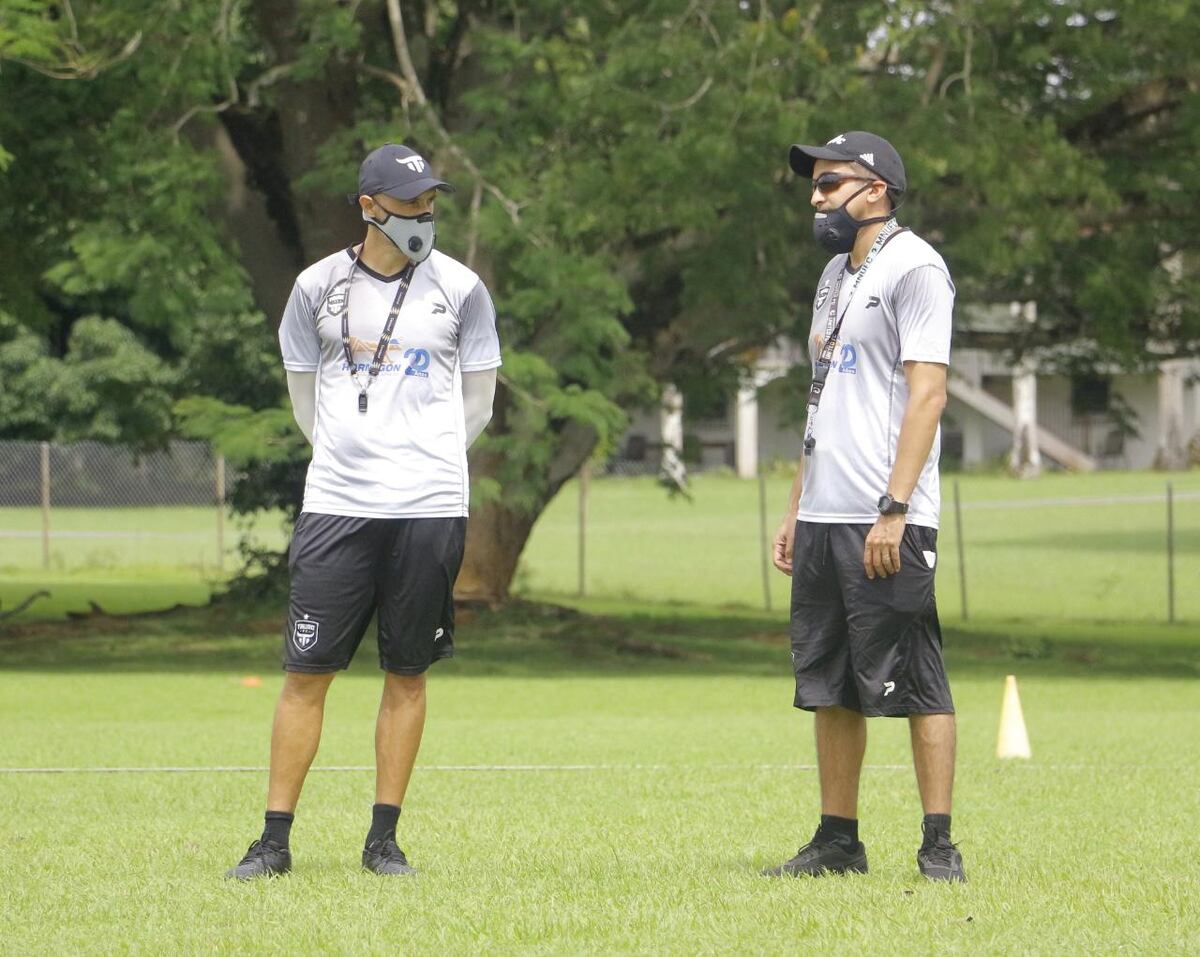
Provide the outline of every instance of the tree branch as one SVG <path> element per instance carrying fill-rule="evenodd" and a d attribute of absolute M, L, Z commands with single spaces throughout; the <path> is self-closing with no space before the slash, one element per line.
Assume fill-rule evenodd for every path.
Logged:
<path fill-rule="evenodd" d="M 25 66 L 49 78 L 68 81 L 77 80 L 93 80 L 103 72 L 131 57 L 140 47 L 143 37 L 142 31 L 137 31 L 125 44 L 119 52 L 107 60 L 102 59 L 90 64 L 80 62 L 86 58 L 86 53 L 74 41 L 68 44 L 66 62 L 57 66 L 47 66 L 38 62 L 19 57 L 0 57 Z"/>
<path fill-rule="evenodd" d="M 186 111 L 171 127 L 172 134 L 177 139 L 188 122 L 200 113 L 210 113 L 217 114 L 223 112 L 238 103 L 238 92 L 236 83 L 231 76 L 228 80 L 229 85 L 228 96 L 224 101 L 216 104 L 197 104 Z"/>
<path fill-rule="evenodd" d="M 818 0 L 818 2 L 813 3 L 810 9 L 809 14 L 806 20 L 804 29 L 801 35 L 801 42 L 807 42 L 812 36 L 816 28 L 818 22 L 823 12 L 824 4 L 823 0 Z"/>
<path fill-rule="evenodd" d="M 271 67 L 247 85 L 245 93 L 245 101 L 248 108 L 257 108 L 261 103 L 259 93 L 261 88 L 272 85 L 290 74 L 294 68 L 295 63 L 285 63 Z"/>
<path fill-rule="evenodd" d="M 479 231 L 478 222 L 483 190 L 482 180 L 476 179 L 473 188 L 468 221 L 468 237 L 465 263 L 469 268 L 474 269 L 477 252 L 478 236 Z"/>
<path fill-rule="evenodd" d="M 931 61 L 927 69 L 921 103 L 922 107 L 928 107 L 934 93 L 938 86 L 946 61 L 946 44 L 942 41 L 938 41 L 935 47 Z"/>
<path fill-rule="evenodd" d="M 27 597 L 19 603 L 10 611 L 0 611 L 0 620 L 16 616 L 27 608 L 40 598 L 47 598 L 51 597 L 51 593 L 45 590 L 38 590 Z"/>
<path fill-rule="evenodd" d="M 710 76 L 705 78 L 700 87 L 690 96 L 684 100 L 677 103 L 671 104 L 663 103 L 659 105 L 664 114 L 689 109 L 701 100 L 709 90 L 713 84 L 713 78 Z"/>
<path fill-rule="evenodd" d="M 198 104 L 192 107 L 171 126 L 173 135 L 177 140 L 183 128 L 195 116 L 201 113 L 221 113 L 238 102 L 239 94 L 236 79 L 231 73 L 227 73 L 225 78 L 227 86 L 227 99 L 217 104 Z M 222 0 L 214 32 L 220 46 L 228 46 L 231 34 L 229 22 L 232 9 L 233 0 Z"/>
<path fill-rule="evenodd" d="M 464 151 L 452 139 L 427 97 L 415 69 L 409 50 L 403 22 L 400 0 L 387 0 L 387 10 L 395 54 L 408 94 L 422 109 L 430 123 L 446 148 L 477 181 L 501 203 L 515 225 L 520 225 L 520 204 L 509 197 L 497 186 L 486 179 L 479 168 Z M 540 247 L 544 247 L 546 242 L 529 232 L 531 240 Z"/>

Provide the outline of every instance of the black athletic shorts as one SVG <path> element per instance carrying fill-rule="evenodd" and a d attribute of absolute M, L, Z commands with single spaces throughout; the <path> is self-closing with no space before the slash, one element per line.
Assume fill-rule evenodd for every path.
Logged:
<path fill-rule="evenodd" d="M 934 595 L 934 570 L 937 554 L 937 531 L 928 527 L 907 525 L 900 546 L 901 571 L 886 578 L 867 579 L 863 564 L 865 540 L 872 525 L 815 523 L 797 522 L 793 559 L 791 617 L 791 641 L 795 686 L 795 707 L 809 710 L 838 705 L 872 717 L 955 712 L 941 653 L 942 642 Z"/>
<path fill-rule="evenodd" d="M 407 676 L 425 672 L 434 661 L 453 656 L 454 618 L 452 592 L 463 558 L 466 523 L 465 517 L 389 519 L 338 516 L 305 512 L 297 520 L 289 553 L 290 585 L 289 613 L 284 635 L 283 666 L 289 672 L 327 673 L 347 668 L 373 615 L 378 612 L 379 665 L 386 671 Z"/>

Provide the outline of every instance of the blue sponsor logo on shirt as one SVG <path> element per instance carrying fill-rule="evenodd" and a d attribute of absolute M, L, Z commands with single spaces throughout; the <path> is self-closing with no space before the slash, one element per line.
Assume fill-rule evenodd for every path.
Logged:
<path fill-rule="evenodd" d="M 410 363 L 403 373 L 407 376 L 415 376 L 428 378 L 428 368 L 431 363 L 430 353 L 424 349 L 409 348 L 404 354 L 404 359 L 409 359 Z"/>
<path fill-rule="evenodd" d="M 857 374 L 857 351 L 853 344 L 847 343 L 842 345 L 840 363 L 837 368 L 840 373 Z"/>

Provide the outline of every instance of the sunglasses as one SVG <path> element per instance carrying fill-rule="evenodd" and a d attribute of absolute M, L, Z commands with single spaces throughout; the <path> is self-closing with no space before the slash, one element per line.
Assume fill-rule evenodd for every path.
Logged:
<path fill-rule="evenodd" d="M 812 188 L 825 195 L 834 191 L 846 181 L 876 182 L 876 177 L 867 177 L 850 174 L 844 174 L 833 172 L 826 172 L 812 180 Z"/>

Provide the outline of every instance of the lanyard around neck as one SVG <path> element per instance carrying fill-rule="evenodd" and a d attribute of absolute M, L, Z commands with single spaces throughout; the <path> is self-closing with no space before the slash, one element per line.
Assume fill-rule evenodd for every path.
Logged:
<path fill-rule="evenodd" d="M 346 304 L 342 313 L 341 330 L 343 348 L 350 375 L 359 389 L 357 403 L 360 414 L 367 411 L 367 392 L 382 369 L 383 362 L 389 347 L 397 319 L 410 286 L 415 267 L 411 260 L 400 273 L 398 288 L 369 368 L 365 385 L 359 375 L 350 344 L 349 319 L 351 300 L 351 286 L 361 255 L 361 250 L 353 261 L 346 283 Z"/>
<path fill-rule="evenodd" d="M 838 309 L 841 288 L 845 273 L 845 266 L 840 270 L 833 290 L 826 323 L 825 338 L 814 369 L 808 402 L 808 419 L 804 441 L 804 454 L 810 456 L 815 445 L 814 422 L 820 401 L 832 363 L 838 335 L 856 289 L 888 240 L 895 234 L 899 227 L 896 219 L 890 219 L 883 226 L 858 270 L 846 300 L 846 305 L 839 316 Z"/>

